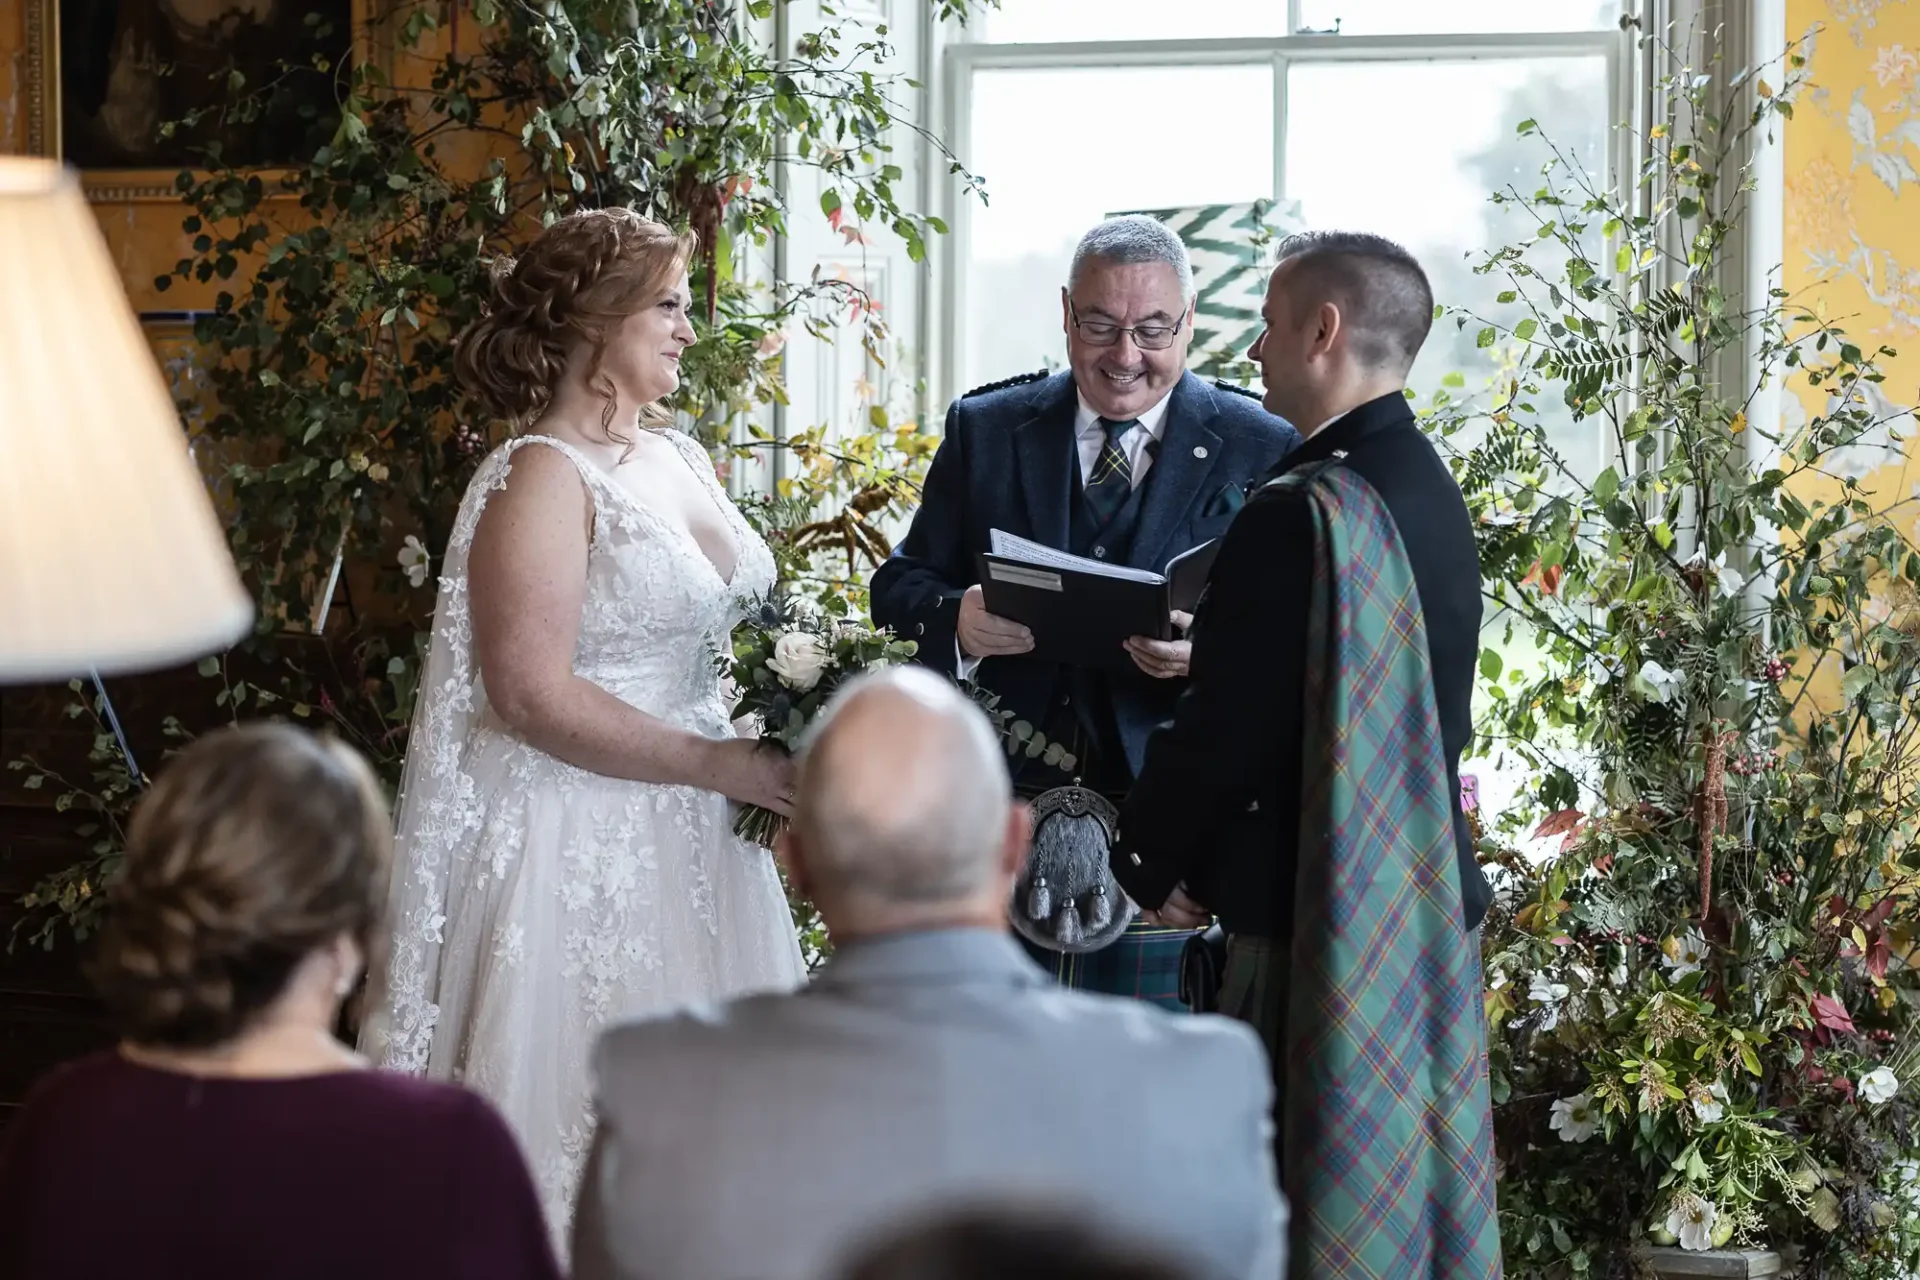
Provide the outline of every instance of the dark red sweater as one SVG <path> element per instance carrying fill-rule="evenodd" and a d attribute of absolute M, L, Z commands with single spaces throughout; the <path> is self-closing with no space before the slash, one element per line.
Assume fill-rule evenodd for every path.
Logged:
<path fill-rule="evenodd" d="M 487 1103 L 463 1089 L 382 1072 L 356 1071 L 274 1080 L 196 1078 L 135 1064 L 113 1053 L 63 1065 L 37 1086 L 0 1148 L 0 1280 L 130 1277 L 206 1280 L 481 1277 L 503 1280 L 557 1280 L 558 1273 L 531 1180 L 514 1137 Z"/>

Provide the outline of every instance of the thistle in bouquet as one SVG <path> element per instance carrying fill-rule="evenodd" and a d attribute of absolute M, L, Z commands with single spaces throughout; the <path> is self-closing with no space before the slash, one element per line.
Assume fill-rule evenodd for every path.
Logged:
<path fill-rule="evenodd" d="M 875 629 L 846 615 L 844 602 L 836 599 L 821 607 L 808 602 L 763 602 L 736 630 L 727 673 L 738 693 L 731 718 L 754 717 L 762 745 L 791 753 L 838 687 L 867 671 L 907 662 L 917 650 L 914 642 L 897 640 L 889 630 Z M 737 834 L 769 848 L 786 823 L 785 817 L 756 805 L 742 805 L 733 827 Z"/>

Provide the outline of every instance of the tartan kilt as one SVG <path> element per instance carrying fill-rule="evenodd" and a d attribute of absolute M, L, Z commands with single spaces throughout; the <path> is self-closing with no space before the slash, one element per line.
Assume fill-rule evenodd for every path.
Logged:
<path fill-rule="evenodd" d="M 1185 944 L 1198 931 L 1146 925 L 1136 920 L 1117 940 L 1099 951 L 1077 954 L 1064 954 L 1043 949 L 1025 939 L 1021 940 L 1030 955 L 1063 987 L 1084 991 L 1135 998 L 1172 1011 L 1188 1012 L 1179 995 L 1180 963 Z"/>

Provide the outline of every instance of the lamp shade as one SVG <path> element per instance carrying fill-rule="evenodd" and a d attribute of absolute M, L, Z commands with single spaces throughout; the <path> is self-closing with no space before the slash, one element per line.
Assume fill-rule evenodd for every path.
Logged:
<path fill-rule="evenodd" d="M 161 667 L 225 648 L 247 631 L 254 613 L 185 437 L 172 398 L 122 287 L 98 226 L 73 174 L 53 161 L 0 156 L 0 682 L 24 682 Z"/>

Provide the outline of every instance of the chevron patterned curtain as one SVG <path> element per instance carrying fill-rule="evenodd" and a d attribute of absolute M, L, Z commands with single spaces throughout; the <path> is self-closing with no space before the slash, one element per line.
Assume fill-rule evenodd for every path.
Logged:
<path fill-rule="evenodd" d="M 1197 374 L 1244 383 L 1257 383 L 1257 369 L 1244 357 L 1262 328 L 1260 312 L 1276 246 L 1289 234 L 1305 229 L 1298 202 L 1259 201 L 1250 203 L 1210 205 L 1170 209 L 1118 211 L 1150 215 L 1173 229 L 1189 250 L 1197 293 L 1196 318 L 1188 365 Z"/>

